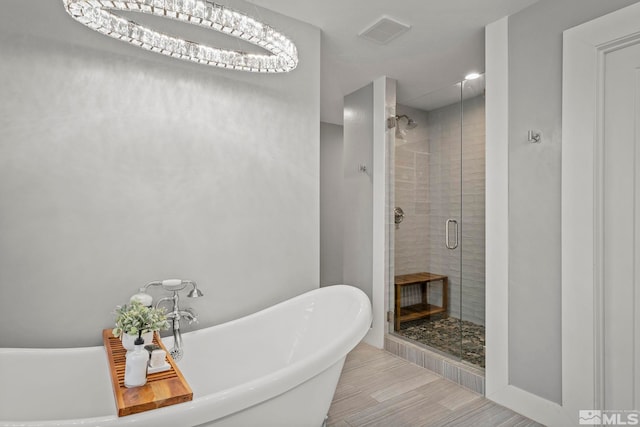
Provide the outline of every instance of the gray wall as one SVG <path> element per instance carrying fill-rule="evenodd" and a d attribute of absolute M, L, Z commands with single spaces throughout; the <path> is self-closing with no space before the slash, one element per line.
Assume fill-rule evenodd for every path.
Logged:
<path fill-rule="evenodd" d="M 372 173 L 373 151 L 373 83 L 364 87 L 344 97 L 344 155 L 343 159 L 344 173 L 344 205 L 342 211 L 344 216 L 343 259 L 343 273 L 344 283 L 357 286 L 365 292 L 372 301 L 373 297 L 372 283 L 373 235 L 373 200 Z M 366 165 L 367 173 L 359 171 L 359 165 Z"/>
<path fill-rule="evenodd" d="M 343 283 L 343 234 L 344 230 L 343 221 L 344 214 L 343 185 L 344 176 L 343 161 L 343 126 L 321 122 L 320 127 L 320 286 Z"/>
<path fill-rule="evenodd" d="M 561 403 L 561 238 L 560 221 L 561 161 L 562 31 L 630 4 L 638 0 L 542 0 L 509 18 L 509 244 L 509 375 L 511 384 L 549 400 Z M 526 143 L 526 134 L 531 128 L 543 131 L 543 140 L 541 144 Z"/>
<path fill-rule="evenodd" d="M 197 309 L 202 327 L 233 319 L 319 286 L 319 74 L 320 32 L 314 27 L 263 10 L 260 16 L 292 37 L 301 53 L 300 66 L 287 75 L 261 75 L 218 70 L 160 56 L 105 37 L 69 19 L 58 1 L 43 0 L 2 2 L 11 12 L 0 15 L 0 201 L 0 311 L 5 319 L 0 324 L 0 347 L 83 346 L 101 344 L 101 329 L 113 326 L 112 310 L 148 281 L 176 277 L 196 280 L 206 296 L 201 300 L 184 302 Z M 31 16 L 26 12 L 37 4 L 43 9 Z"/>

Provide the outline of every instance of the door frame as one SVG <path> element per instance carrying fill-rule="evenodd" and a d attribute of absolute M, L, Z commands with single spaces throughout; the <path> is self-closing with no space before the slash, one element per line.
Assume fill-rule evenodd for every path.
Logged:
<path fill-rule="evenodd" d="M 640 2 L 565 31 L 563 43 L 563 80 L 562 183 L 562 360 L 563 408 L 577 418 L 579 409 L 602 409 L 604 400 L 604 346 L 603 213 L 604 178 L 603 173 L 604 125 L 604 61 L 607 53 L 630 44 L 640 43 Z"/>

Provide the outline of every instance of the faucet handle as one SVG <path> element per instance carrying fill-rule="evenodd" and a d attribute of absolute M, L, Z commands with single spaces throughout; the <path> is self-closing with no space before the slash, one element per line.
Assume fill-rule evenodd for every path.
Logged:
<path fill-rule="evenodd" d="M 197 315 L 196 314 L 194 310 L 190 308 L 188 308 L 180 312 L 181 316 L 182 316 L 188 320 L 190 324 L 195 323 L 193 322 L 198 323 Z"/>

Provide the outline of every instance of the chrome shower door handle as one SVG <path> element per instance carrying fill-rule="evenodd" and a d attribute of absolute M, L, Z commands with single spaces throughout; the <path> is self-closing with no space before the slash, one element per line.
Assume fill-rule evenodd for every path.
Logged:
<path fill-rule="evenodd" d="M 454 219 L 451 218 L 446 220 L 445 227 L 445 244 L 447 248 L 448 249 L 453 250 L 457 248 L 459 243 L 458 238 L 458 222 Z M 450 228 L 451 224 L 455 224 L 455 230 L 454 234 L 455 240 L 453 245 L 450 244 Z"/>

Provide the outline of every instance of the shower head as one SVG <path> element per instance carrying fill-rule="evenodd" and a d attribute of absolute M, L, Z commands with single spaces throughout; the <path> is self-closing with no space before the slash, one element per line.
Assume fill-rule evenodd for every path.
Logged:
<path fill-rule="evenodd" d="M 197 287 L 196 283 L 192 281 L 186 281 L 193 286 L 193 289 L 188 293 L 187 297 L 192 298 L 194 298 L 203 297 L 204 295 Z"/>
<path fill-rule="evenodd" d="M 415 129 L 413 128 L 417 127 L 417 123 L 412 119 L 410 118 L 405 114 L 401 115 L 396 115 L 396 121 L 398 121 L 402 118 L 406 118 L 407 119 L 407 123 L 405 127 L 405 129 Z"/>

